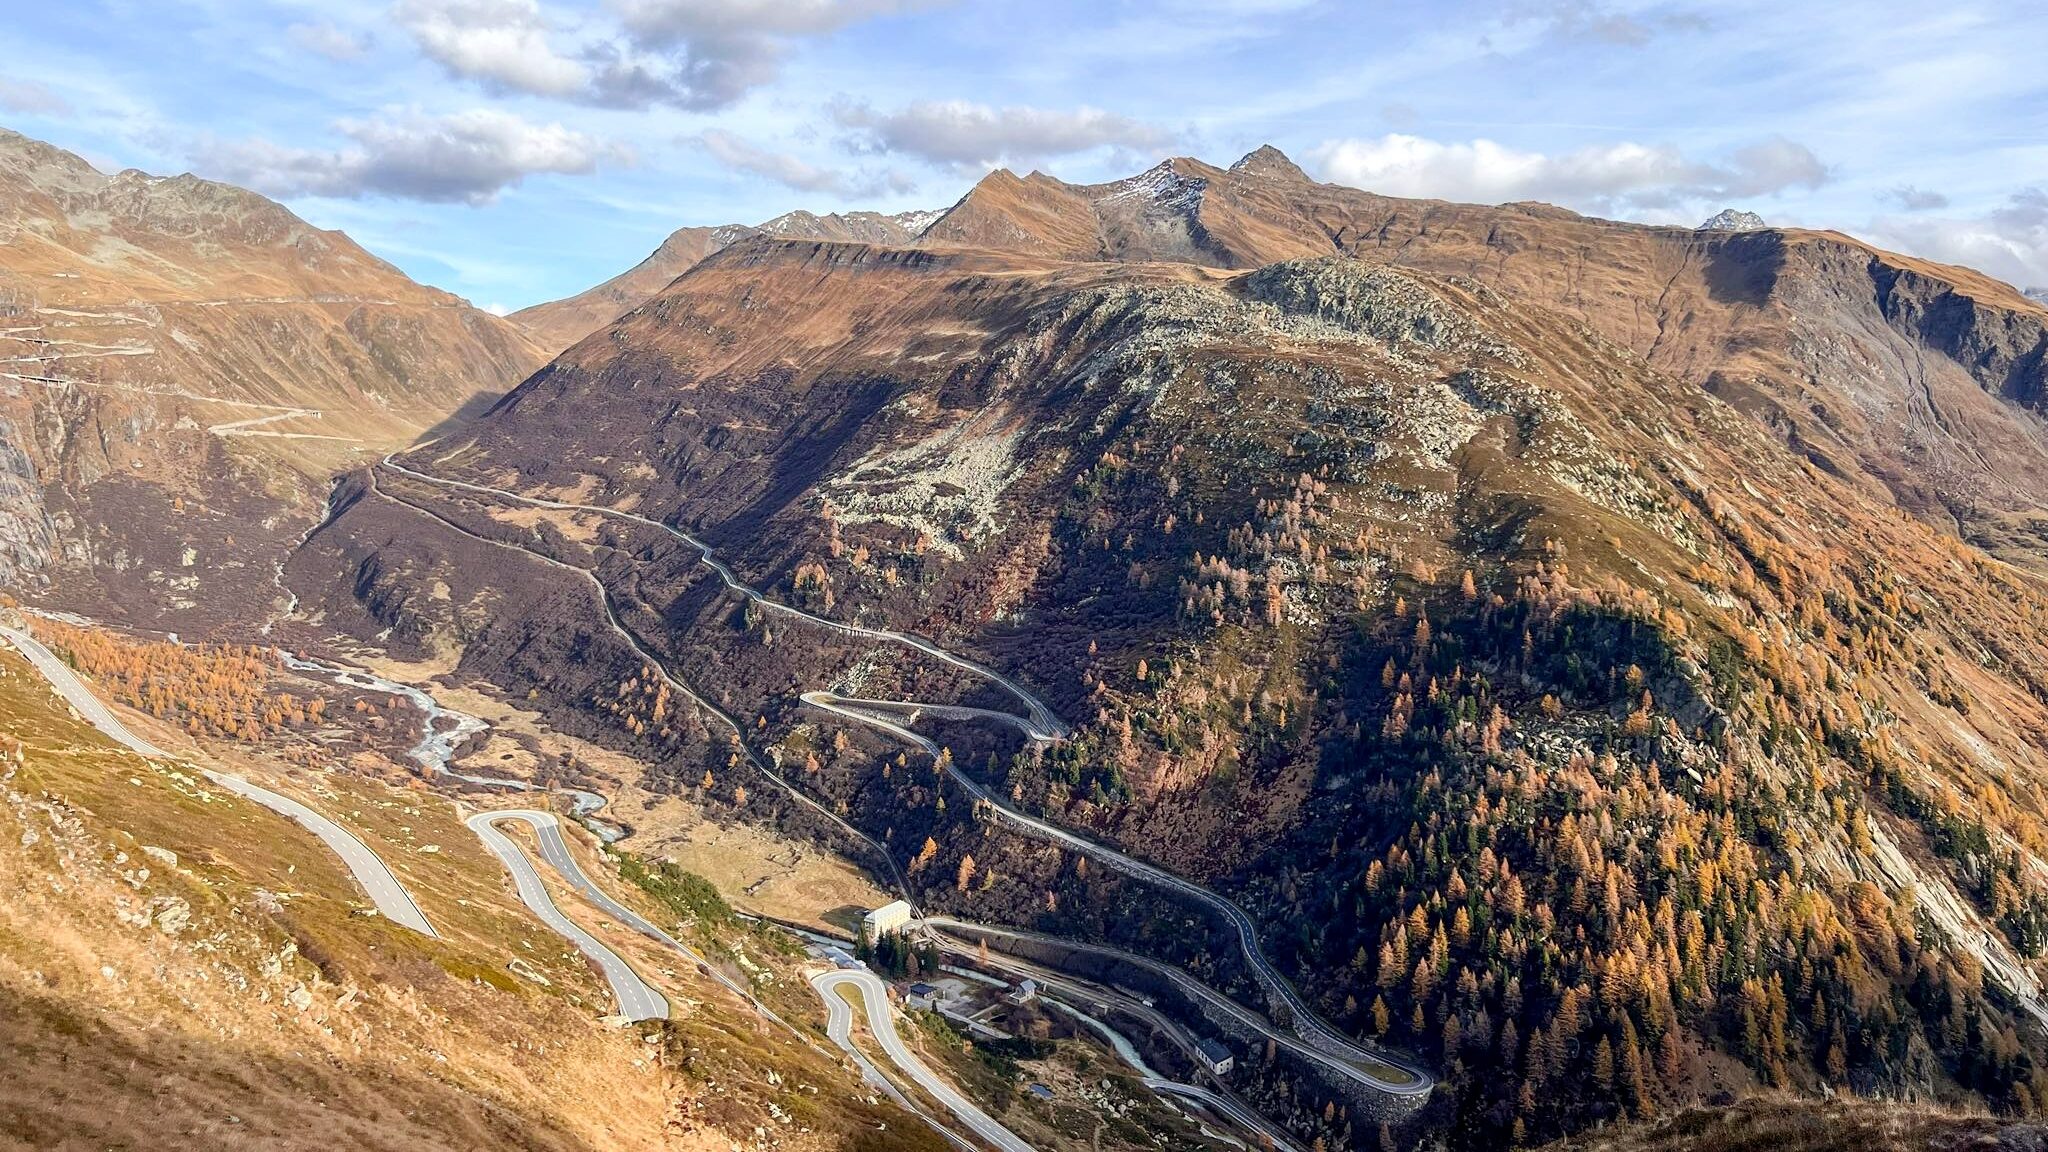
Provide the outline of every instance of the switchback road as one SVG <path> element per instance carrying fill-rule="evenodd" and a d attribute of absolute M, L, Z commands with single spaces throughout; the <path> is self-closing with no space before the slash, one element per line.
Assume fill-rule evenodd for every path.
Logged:
<path fill-rule="evenodd" d="M 619 1014 L 629 1020 L 667 1019 L 670 1007 L 664 995 L 641 978 L 623 958 L 561 913 L 525 853 L 495 826 L 500 822 L 524 822 L 533 829 L 545 858 L 568 878 L 571 874 L 588 884 L 563 845 L 554 815 L 527 809 L 480 812 L 464 821 L 512 874 L 520 900 L 545 924 L 568 939 L 597 966 L 611 986 L 619 1007 Z M 565 871 L 557 860 L 569 862 Z"/>
<path fill-rule="evenodd" d="M 1033 1148 L 988 1115 L 920 1060 L 903 1042 L 897 1032 L 885 984 L 870 970 L 832 970 L 816 974 L 810 983 L 828 1005 L 828 1036 L 843 1048 L 851 1048 L 850 1030 L 851 1012 L 842 992 L 850 991 L 859 996 L 868 1017 L 870 1031 L 885 1054 L 907 1076 L 948 1109 L 979 1137 L 1002 1152 L 1033 1152 Z"/>
<path fill-rule="evenodd" d="M 441 478 L 400 465 L 388 455 L 380 466 L 423 483 L 475 493 L 533 507 L 610 516 L 661 531 L 690 545 L 730 589 L 762 608 L 846 634 L 901 644 L 1002 685 L 1025 709 L 1026 716 L 950 705 L 927 706 L 910 701 L 860 700 L 818 690 L 801 694 L 805 703 L 848 720 L 884 731 L 925 751 L 945 767 L 952 779 L 1000 819 L 1025 833 L 1057 843 L 1125 875 L 1183 895 L 1215 911 L 1234 929 L 1249 968 L 1278 1015 L 1284 1009 L 1287 1023 L 1316 1060 L 1392 1094 L 1408 1096 L 1428 1095 L 1434 1079 L 1422 1069 L 1399 1066 L 1361 1047 L 1327 1024 L 1265 955 L 1254 922 L 1240 906 L 1208 888 L 1012 808 L 940 754 L 940 745 L 909 728 L 921 712 L 943 717 L 987 719 L 1013 725 L 1032 741 L 1062 740 L 1070 730 L 1045 703 L 1011 678 L 912 635 L 829 620 L 771 599 L 744 583 L 700 539 L 660 521 L 606 507 L 538 498 L 480 484 Z M 589 571 L 514 545 L 482 537 L 430 510 L 402 501 L 460 532 L 487 543 L 519 550 L 596 583 L 615 628 L 672 684 L 741 733 L 739 725 L 672 677 L 616 617 L 609 590 Z M 749 750 L 747 758 L 791 795 L 817 808 L 817 804 L 764 766 Z M 836 814 L 833 823 L 852 831 Z M 895 859 L 883 851 L 893 871 Z M 898 888 L 908 890 L 898 872 Z"/>

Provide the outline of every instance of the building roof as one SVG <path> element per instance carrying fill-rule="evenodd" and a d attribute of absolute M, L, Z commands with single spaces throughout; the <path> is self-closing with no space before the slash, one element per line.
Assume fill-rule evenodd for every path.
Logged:
<path fill-rule="evenodd" d="M 909 917 L 914 911 L 908 902 L 901 900 L 896 900 L 872 910 L 865 914 L 864 919 L 870 921 L 900 917 Z"/>
<path fill-rule="evenodd" d="M 1220 1063 L 1225 1060 L 1232 1059 L 1235 1055 L 1229 1048 L 1216 1039 L 1210 1038 L 1204 1038 L 1199 1041 L 1197 1046 L 1202 1055 L 1212 1063 Z"/>
<path fill-rule="evenodd" d="M 910 994 L 920 996 L 930 996 L 939 990 L 929 983 L 920 982 L 911 985 L 909 989 Z"/>

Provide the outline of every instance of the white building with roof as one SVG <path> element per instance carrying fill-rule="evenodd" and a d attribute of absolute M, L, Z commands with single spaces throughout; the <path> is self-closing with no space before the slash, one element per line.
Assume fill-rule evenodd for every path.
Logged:
<path fill-rule="evenodd" d="M 1229 1073 L 1234 1065 L 1234 1056 L 1230 1049 L 1216 1039 L 1206 1038 L 1199 1041 L 1197 1047 L 1204 1063 L 1213 1074 L 1220 1077 Z"/>
<path fill-rule="evenodd" d="M 883 936 L 893 933 L 900 933 L 915 920 L 915 911 L 907 901 L 896 900 L 866 913 L 862 922 L 863 934 L 870 942 L 877 941 Z"/>

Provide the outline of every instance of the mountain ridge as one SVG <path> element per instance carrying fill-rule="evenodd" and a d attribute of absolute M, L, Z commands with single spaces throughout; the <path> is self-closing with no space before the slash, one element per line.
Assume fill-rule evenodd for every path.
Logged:
<path fill-rule="evenodd" d="M 943 212 L 911 211 L 889 214 L 862 211 L 822 216 L 796 209 L 756 225 L 685 226 L 671 233 L 652 253 L 631 269 L 570 297 L 534 305 L 511 313 L 507 318 L 529 331 L 554 352 L 562 351 L 653 297 L 661 288 L 715 252 L 754 235 L 898 245 L 913 242 Z"/>
<path fill-rule="evenodd" d="M 496 736 L 441 726 L 465 771 L 607 789 L 623 877 L 646 846 L 762 831 L 800 862 L 814 846 L 966 934 L 973 951 L 1115 983 L 1117 1013 L 1217 1039 L 1239 1066 L 1220 1088 L 1306 1148 L 1441 1143 L 1460 1152 L 1586 1137 L 1652 1142 L 1697 1124 L 1700 1098 L 1745 1099 L 1737 1129 L 1805 1131 L 1816 1106 L 1756 1101 L 1908 1097 L 2025 1115 L 2048 1101 L 2048 309 L 1980 274 L 1797 228 L 1687 229 L 1601 220 L 1545 205 L 1402 200 L 1314 181 L 1275 148 L 1225 166 L 1172 157 L 1119 181 L 991 171 L 944 213 L 790 213 L 755 227 L 680 229 L 638 266 L 525 322 L 596 325 L 468 420 L 322 452 L 338 477 L 323 502 L 305 462 L 227 451 L 245 433 L 327 434 L 298 392 L 164 397 L 165 411 L 69 408 L 191 376 L 151 376 L 185 332 L 192 361 L 224 366 L 243 330 L 181 276 L 208 248 L 316 255 L 316 267 L 255 258 L 234 283 L 324 286 L 324 298 L 242 299 L 275 325 L 345 315 L 362 332 L 376 271 L 258 205 L 178 180 L 70 175 L 60 159 L 30 158 L 55 207 L 24 218 L 25 248 L 166 281 L 149 307 L 25 296 L 10 312 L 47 342 L 35 375 L 0 395 L 73 450 L 0 451 L 0 500 L 9 481 L 53 496 L 47 540 L 0 532 L 63 578 L 40 603 L 106 602 L 358 655 L 476 702 Z M 1056 1145 L 1087 1127 L 1037 1120 L 1038 1020 L 1018 1015 L 1017 1043 L 968 1047 L 933 1023 L 926 1050 Z M 203 447 L 244 470 L 213 488 L 175 488 L 173 466 Z M 468 318 L 421 291 L 389 323 Z M 1930 1136 L 1990 1126 L 1899 1109 Z M 1344 1073 L 1382 1052 L 1408 1088 Z M 940 960 L 879 946 L 914 979 Z M 128 793 L 117 777 L 82 772 L 73 787 Z"/>
<path fill-rule="evenodd" d="M 257 602 L 276 594 L 268 573 L 277 552 L 317 520 L 331 469 L 410 441 L 485 396 L 495 396 L 545 360 L 523 331 L 439 289 L 418 284 L 338 231 L 321 230 L 257 193 L 191 176 L 154 177 L 132 169 L 108 175 L 66 150 L 9 131 L 0 135 L 0 360 L 0 467 L 8 497 L 0 511 L 0 578 L 32 585 L 58 579 L 88 607 L 96 600 L 125 605 L 146 619 L 194 613 L 188 627 L 201 632 L 211 597 L 193 594 L 209 580 L 237 583 Z"/>
<path fill-rule="evenodd" d="M 1496 290 L 1558 305 L 1658 367 L 1725 394 L 1825 467 L 1863 476 L 1918 513 L 1963 524 L 2006 556 L 2024 562 L 2048 548 L 2048 450 L 2038 428 L 2048 334 L 2038 303 L 1978 272 L 1889 253 L 1837 232 L 1793 229 L 1698 230 L 1595 219 L 1543 204 L 1485 206 L 1392 198 L 1310 180 L 1278 150 L 1265 146 L 1224 169 L 1187 157 L 1170 158 L 1131 178 L 1074 186 L 1044 174 L 992 170 L 911 242 L 916 249 L 979 248 L 1065 262 L 1172 262 L 1226 270 L 1331 255 L 1480 279 Z M 1854 333 L 1864 358 L 1880 367 L 1872 386 L 1833 371 L 1824 349 L 1837 329 Z M 1912 349 L 1924 336 L 1953 352 L 1929 367 L 1926 386 L 1914 377 Z M 1568 250 L 1586 253 L 1586 266 L 1570 281 L 1552 276 L 1552 260 Z M 1788 308 L 1787 296 L 1817 292 Z"/>

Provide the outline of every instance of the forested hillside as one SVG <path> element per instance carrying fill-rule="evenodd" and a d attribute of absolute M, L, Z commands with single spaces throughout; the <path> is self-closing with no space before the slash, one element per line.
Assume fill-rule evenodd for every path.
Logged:
<path fill-rule="evenodd" d="M 1325 1016 L 1356 1038 L 1414 1054 L 1443 1078 L 1423 1124 L 1467 1148 L 1542 1141 L 1604 1120 L 1653 1116 L 1724 1091 L 1927 1093 L 2024 1113 L 2043 1098 L 2037 962 L 2043 923 L 2040 756 L 2044 592 L 2037 577 L 1992 557 L 1697 385 L 1667 374 L 1568 311 L 1470 279 L 1325 257 L 1221 276 L 1176 263 L 1093 263 L 987 251 L 898 251 L 756 239 L 714 256 L 637 313 L 527 382 L 472 434 L 407 455 L 407 468 L 485 486 L 461 491 L 385 468 L 321 540 L 319 566 L 375 574 L 319 595 L 334 619 L 461 649 L 472 673 L 600 717 L 622 746 L 679 766 L 663 785 L 735 816 L 822 828 L 762 767 L 859 827 L 931 908 L 1145 951 L 1256 1002 L 1235 938 L 1209 911 L 1010 829 L 917 752 L 803 705 L 802 692 L 1013 707 L 976 677 L 747 608 L 678 539 L 633 522 L 525 507 L 486 488 L 676 519 L 728 555 L 740 579 L 808 611 L 941 637 L 1026 680 L 1076 728 L 1066 741 L 1026 747 L 1003 727 L 935 714 L 920 724 L 1008 804 L 1213 885 L 1253 911 L 1268 947 Z M 472 559 L 481 539 L 591 570 L 629 632 L 735 720 L 743 743 L 718 763 L 665 751 L 639 656 L 620 650 L 568 693 L 543 654 L 617 643 L 592 602 L 573 631 L 478 609 L 503 600 Z M 1277 1066 L 1249 1091 L 1331 1144 L 1369 1138 L 1314 1078 Z M 512 588 L 546 576 L 515 557 Z M 424 580 L 449 584 L 446 602 L 416 595 Z"/>

